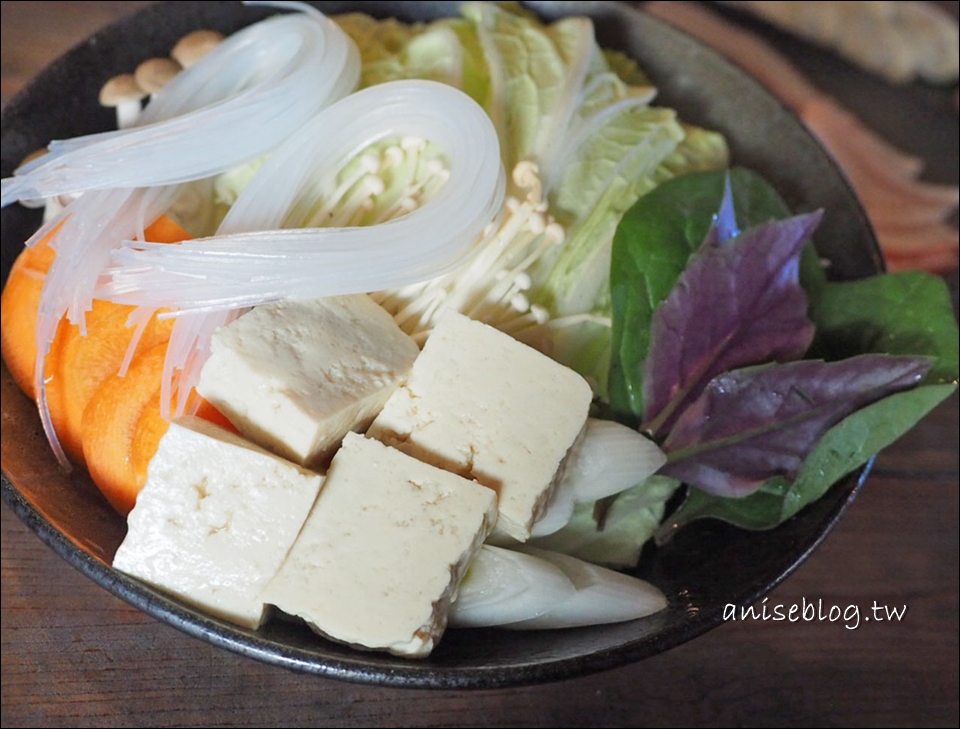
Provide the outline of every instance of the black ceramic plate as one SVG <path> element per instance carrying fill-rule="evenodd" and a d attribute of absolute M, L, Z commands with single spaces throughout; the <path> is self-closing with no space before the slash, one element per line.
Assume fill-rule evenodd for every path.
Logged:
<path fill-rule="evenodd" d="M 681 531 L 669 545 L 646 554 L 638 572 L 662 588 L 671 604 L 652 618 L 617 625 L 549 632 L 449 631 L 428 660 L 416 662 L 359 651 L 324 641 L 298 625 L 275 621 L 254 633 L 209 617 L 109 568 L 126 526 L 84 474 L 64 475 L 58 468 L 43 437 L 33 404 L 16 388 L 4 366 L 2 384 L 3 498 L 17 514 L 66 560 L 109 591 L 159 619 L 214 644 L 270 663 L 325 676 L 393 686 L 452 688 L 500 687 L 563 679 L 636 661 L 676 646 L 720 624 L 725 604 L 751 605 L 791 573 L 822 540 L 858 490 L 866 470 L 836 486 L 825 497 L 774 531 L 750 534 L 719 523 L 699 523 Z M 676 108 L 682 118 L 725 132 L 737 164 L 755 169 L 771 181 L 794 210 L 827 209 L 816 243 L 834 278 L 858 278 L 882 268 L 877 246 L 859 204 L 830 160 L 788 111 L 739 71 L 691 39 L 624 5 L 604 2 L 536 2 L 529 5 L 546 19 L 579 13 L 593 17 L 601 44 L 628 52 L 651 74 L 660 90 L 658 103 Z M 57 61 L 11 102 L 3 114 L 2 175 L 6 178 L 25 155 L 55 139 L 112 128 L 113 119 L 96 101 L 100 85 L 112 75 L 129 71 L 145 58 L 165 55 L 180 36 L 196 28 L 211 27 L 229 33 L 270 13 L 235 3 L 175 2 L 159 4 L 101 32 Z M 421 20 L 457 13 L 456 2 L 315 2 L 328 15 L 360 8 L 374 16 Z M 4 281 L 24 240 L 39 225 L 37 213 L 15 205 L 2 210 L 2 269 Z"/>

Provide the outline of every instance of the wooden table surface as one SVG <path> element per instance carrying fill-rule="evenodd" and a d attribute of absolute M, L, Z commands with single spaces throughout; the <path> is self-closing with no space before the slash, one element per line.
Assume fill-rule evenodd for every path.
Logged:
<path fill-rule="evenodd" d="M 640 663 L 588 677 L 535 687 L 468 692 L 385 689 L 301 675 L 222 651 L 145 616 L 86 579 L 47 548 L 3 505 L 2 509 L 2 726 L 17 726 L 440 726 L 835 725 L 958 726 L 958 398 L 953 396 L 904 439 L 883 453 L 854 507 L 816 553 L 770 597 L 770 605 L 823 599 L 826 605 L 855 606 L 866 616 L 874 604 L 908 609 L 900 620 L 861 622 L 855 630 L 840 622 L 730 622 L 687 644 Z M 98 27 L 147 3 L 139 2 L 2 2 L 2 97 L 4 103 L 47 63 Z M 903 147 L 930 160 L 932 177 L 957 183 L 958 159 L 937 160 L 937 151 L 924 148 L 923 114 L 909 131 L 894 115 L 877 114 L 868 120 Z M 833 74 L 794 49 L 795 58 L 819 82 L 829 87 Z M 950 95 L 922 90 L 898 93 L 903 103 L 921 105 Z M 845 101 L 862 111 L 877 103 L 869 84 Z M 947 275 L 956 303 L 957 273 Z M 956 117 L 946 118 L 956 140 Z"/>

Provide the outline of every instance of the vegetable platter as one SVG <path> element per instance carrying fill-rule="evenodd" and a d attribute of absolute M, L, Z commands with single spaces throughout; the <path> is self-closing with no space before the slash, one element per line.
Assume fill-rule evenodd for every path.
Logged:
<path fill-rule="evenodd" d="M 534 634 L 504 633 L 488 630 L 451 631 L 428 661 L 416 665 L 386 657 L 363 654 L 315 640 L 297 627 L 274 622 L 258 631 L 245 631 L 213 619 L 109 569 L 108 564 L 123 534 L 123 524 L 103 503 L 83 476 L 64 477 L 37 436 L 35 413 L 5 378 L 4 411 L 8 419 L 4 432 L 4 498 L 60 553 L 83 572 L 138 607 L 212 643 L 298 670 L 361 681 L 415 686 L 472 687 L 507 685 L 562 678 L 637 660 L 687 640 L 721 622 L 724 604 L 752 604 L 785 577 L 826 534 L 866 475 L 866 468 L 776 530 L 749 534 L 715 523 L 698 523 L 683 529 L 666 545 L 646 553 L 637 572 L 661 587 L 671 601 L 668 610 L 636 623 Z M 707 52 L 666 28 L 614 4 L 535 4 L 531 6 L 549 20 L 554 12 L 591 14 L 602 46 L 622 49 L 640 62 L 659 88 L 658 103 L 676 108 L 683 118 L 724 132 L 735 162 L 763 173 L 793 210 L 826 209 L 825 220 L 816 238 L 819 256 L 830 260 L 833 278 L 860 278 L 882 266 L 861 210 L 830 163 L 794 120 L 739 73 L 721 62 L 702 63 Z M 30 104 L 18 99 L 4 112 L 4 177 L 26 153 L 48 141 L 106 127 L 93 104 L 81 115 L 64 110 L 42 115 L 45 126 L 35 122 Z M 131 22 L 152 24 L 158 55 L 179 36 L 197 27 L 214 27 L 228 33 L 262 10 L 199 3 L 153 8 Z M 103 79 L 137 64 L 145 50 L 107 41 L 79 49 L 41 76 L 27 94 L 43 95 L 44 83 L 58 83 L 57 74 L 73 76 L 78 65 L 101 67 Z M 4 210 L 4 270 L 37 220 L 15 206 Z M 405 15 L 409 4 L 366 3 L 362 9 L 375 15 Z M 17 432 L 18 461 L 8 467 L 7 437 Z M 90 80 L 91 88 L 77 87 L 77 99 L 94 99 L 99 81 Z M 349 9 L 342 4 L 320 4 L 329 15 Z M 436 12 L 435 4 L 416 10 Z"/>

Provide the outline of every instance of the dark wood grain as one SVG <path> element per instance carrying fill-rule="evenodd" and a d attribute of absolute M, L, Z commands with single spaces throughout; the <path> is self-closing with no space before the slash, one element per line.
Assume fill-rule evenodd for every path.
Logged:
<path fill-rule="evenodd" d="M 848 630 L 849 621 L 780 622 L 753 620 L 731 622 L 687 644 L 647 661 L 593 676 L 542 686 L 481 692 L 433 692 L 367 687 L 294 674 L 219 650 L 146 617 L 80 575 L 40 542 L 5 506 L 0 509 L 2 608 L 2 726 L 17 726 L 544 726 L 731 725 L 798 726 L 821 725 L 956 726 L 958 722 L 958 610 L 958 399 L 956 395 L 879 458 L 873 474 L 848 515 L 809 560 L 768 598 L 767 607 L 822 600 L 825 606 L 858 606 L 860 626 Z M 146 3 L 130 2 L 2 2 L 2 91 L 4 103 L 45 64 L 101 25 Z M 874 604 L 908 608 L 901 621 L 865 620 Z M 956 272 L 949 277 L 956 297 Z"/>

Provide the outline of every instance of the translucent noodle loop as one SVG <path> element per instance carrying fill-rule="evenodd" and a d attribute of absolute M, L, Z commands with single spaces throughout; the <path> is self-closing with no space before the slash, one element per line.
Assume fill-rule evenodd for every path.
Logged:
<path fill-rule="evenodd" d="M 363 89 L 323 111 L 269 159 L 237 200 L 216 236 L 171 246 L 128 242 L 114 253 L 104 296 L 120 303 L 173 308 L 182 311 L 212 310 L 250 306 L 274 299 L 367 292 L 419 282 L 446 272 L 463 261 L 503 203 L 504 180 L 495 130 L 480 106 L 457 89 L 431 81 L 398 81 Z M 380 139 L 414 134 L 429 139 L 450 155 L 450 178 L 432 201 L 407 215 L 372 227 L 328 228 L 298 228 L 308 206 L 298 205 L 301 189 L 323 188 L 316 175 L 334 177 L 349 159 Z"/>
<path fill-rule="evenodd" d="M 212 329 L 231 318 L 226 312 L 281 298 L 301 298 L 376 291 L 425 281 L 452 270 L 472 253 L 503 204 L 505 185 L 496 131 L 482 108 L 460 90 L 436 82 L 415 80 L 385 83 L 353 94 L 324 110 L 271 156 L 236 201 L 216 236 L 170 246 L 128 242 L 114 254 L 100 293 L 104 298 L 148 308 L 167 308 L 179 317 L 168 354 L 168 368 L 189 371 L 182 388 L 191 381 L 198 352 L 203 352 Z M 338 172 L 366 147 L 383 139 L 413 135 L 430 140 L 448 156 L 450 177 L 432 200 L 407 215 L 370 227 L 326 228 L 295 228 L 309 221 L 310 197 L 316 190 L 333 189 Z"/>
<path fill-rule="evenodd" d="M 178 74 L 149 104 L 134 127 L 50 143 L 48 154 L 18 169 L 14 177 L 3 180 L 2 201 L 3 207 L 19 199 L 35 199 L 99 189 L 139 187 L 170 184 L 208 177 L 241 162 L 267 153 L 331 100 L 351 92 L 359 77 L 359 55 L 355 46 L 336 25 L 318 13 L 280 15 L 245 28 L 227 39 L 196 64 Z"/>

